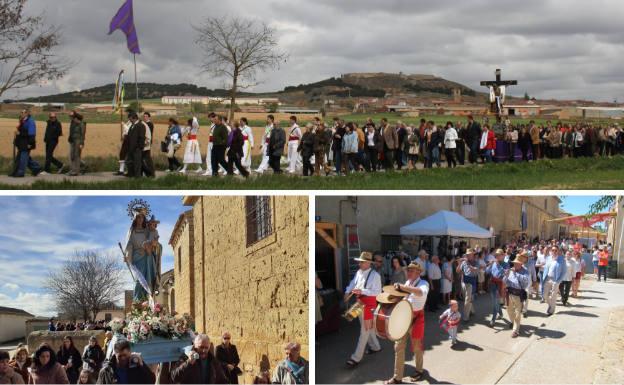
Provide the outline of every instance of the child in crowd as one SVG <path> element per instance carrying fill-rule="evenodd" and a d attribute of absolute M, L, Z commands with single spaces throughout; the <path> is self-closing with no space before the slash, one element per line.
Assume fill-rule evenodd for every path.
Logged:
<path fill-rule="evenodd" d="M 458 309 L 458 302 L 455 300 L 451 300 L 450 305 L 448 309 L 444 311 L 440 317 L 440 326 L 448 332 L 451 343 L 454 346 L 457 342 L 457 332 L 458 326 L 461 320 L 461 314 Z"/>

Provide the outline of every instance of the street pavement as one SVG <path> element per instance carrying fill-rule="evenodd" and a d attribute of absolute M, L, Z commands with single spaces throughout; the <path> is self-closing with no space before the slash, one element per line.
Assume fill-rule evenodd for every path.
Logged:
<path fill-rule="evenodd" d="M 427 374 L 421 383 L 500 383 L 504 384 L 565 383 L 594 383 L 596 378 L 615 383 L 624 381 L 623 370 L 608 364 L 607 358 L 622 365 L 624 354 L 624 332 L 612 315 L 624 310 L 624 281 L 597 282 L 589 275 L 582 283 L 579 298 L 570 298 L 568 307 L 558 305 L 555 316 L 546 317 L 547 305 L 530 299 L 528 318 L 523 318 L 520 337 L 513 339 L 506 323 L 498 321 L 493 329 L 489 327 L 490 298 L 488 294 L 480 295 L 476 302 L 476 313 L 468 324 L 460 324 L 457 346 L 452 347 L 445 332 L 439 326 L 438 317 L 442 310 L 436 314 L 427 311 L 426 317 L 424 366 Z M 321 336 L 316 347 L 316 383 L 378 383 L 393 377 L 394 345 L 388 341 L 380 340 L 383 351 L 373 355 L 367 355 L 355 369 L 348 368 L 345 363 L 355 347 L 360 325 L 356 322 L 350 323 L 345 322 L 340 332 Z M 407 351 L 405 376 L 414 374 L 413 355 Z M 609 345 L 604 342 L 614 340 L 619 343 Z M 411 382 L 407 376 L 404 382 Z M 504 317 L 508 319 L 505 308 Z"/>

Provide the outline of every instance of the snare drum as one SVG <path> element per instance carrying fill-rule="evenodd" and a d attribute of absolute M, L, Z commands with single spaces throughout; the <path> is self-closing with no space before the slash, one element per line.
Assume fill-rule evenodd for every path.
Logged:
<path fill-rule="evenodd" d="M 411 304 L 406 300 L 402 300 L 394 304 L 386 304 L 380 303 L 375 310 L 374 315 L 374 321 L 376 334 L 381 338 L 387 339 L 391 341 L 397 341 L 404 337 L 408 332 L 412 322 L 413 313 Z"/>

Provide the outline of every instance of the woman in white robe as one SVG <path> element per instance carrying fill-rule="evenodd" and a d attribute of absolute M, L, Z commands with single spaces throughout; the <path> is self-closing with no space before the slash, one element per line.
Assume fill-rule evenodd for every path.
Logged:
<path fill-rule="evenodd" d="M 202 165 L 202 158 L 200 148 L 200 144 L 198 140 L 199 124 L 197 118 L 193 116 L 192 120 L 189 120 L 189 124 L 183 131 L 183 135 L 187 135 L 188 140 L 187 141 L 183 161 L 184 165 L 180 173 L 186 173 L 188 165 L 193 164 L 197 164 L 199 168 L 195 171 L 199 173 L 203 172 Z"/>

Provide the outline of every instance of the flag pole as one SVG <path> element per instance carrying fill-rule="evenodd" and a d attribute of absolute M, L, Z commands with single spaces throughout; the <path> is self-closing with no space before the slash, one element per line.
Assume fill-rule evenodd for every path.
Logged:
<path fill-rule="evenodd" d="M 136 53 L 133 53 L 134 65 L 135 84 L 136 94 L 137 111 L 135 112 L 139 113 L 139 92 L 138 87 L 137 72 L 136 57 Z"/>

